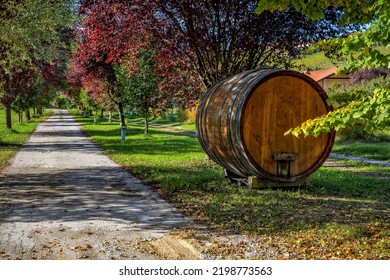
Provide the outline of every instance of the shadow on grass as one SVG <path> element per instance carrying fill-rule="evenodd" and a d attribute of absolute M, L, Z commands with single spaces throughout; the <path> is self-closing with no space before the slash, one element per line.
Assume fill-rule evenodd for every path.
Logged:
<path fill-rule="evenodd" d="M 5 149 L 10 148 L 12 149 L 17 148 L 21 146 L 21 144 L 17 144 L 4 142 L 0 140 L 0 148 L 1 150 Z"/>
<path fill-rule="evenodd" d="M 122 164 L 128 167 L 134 174 L 147 183 L 159 186 L 182 211 L 214 227 L 228 231 L 237 232 L 247 231 L 259 234 L 265 233 L 290 232 L 322 227 L 331 224 L 360 228 L 372 224 L 380 230 L 389 231 L 390 219 L 390 188 L 386 182 L 344 171 L 322 168 L 312 176 L 311 185 L 305 188 L 294 190 L 257 190 L 230 185 L 224 180 L 221 168 L 202 160 L 202 155 L 193 160 L 189 159 L 188 154 L 193 153 L 203 154 L 197 139 L 163 131 L 152 130 L 150 135 L 146 136 L 142 135 L 142 128 L 129 128 L 127 132 L 128 137 L 125 144 L 113 141 L 119 133 L 119 129 L 114 127 L 100 131 L 104 128 L 88 126 L 87 133 Z"/>
<path fill-rule="evenodd" d="M 268 189 L 258 190 L 231 185 L 223 180 L 221 170 L 201 167 L 195 169 L 175 166 L 154 167 L 146 166 L 136 166 L 132 170 L 147 183 L 157 184 L 166 192 L 182 211 L 216 228 L 236 233 L 247 231 L 259 234 L 268 234 L 278 232 L 292 232 L 335 224 L 342 226 L 361 227 L 371 224 L 378 224 L 382 230 L 390 230 L 390 188 L 381 182 L 368 186 L 363 190 L 365 183 L 350 189 L 343 180 L 339 181 L 339 185 L 335 182 L 326 190 L 314 180 L 310 186 L 293 189 Z M 321 174 L 328 171 L 321 170 Z"/>
<path fill-rule="evenodd" d="M 363 227 L 370 224 L 375 224 L 380 225 L 380 230 L 390 230 L 390 202 L 349 199 L 334 197 L 323 197 L 311 196 L 303 194 L 291 193 L 284 191 L 273 191 L 233 190 L 225 189 L 212 194 L 208 194 L 192 206 L 196 207 L 190 211 L 201 211 L 207 213 L 207 220 L 217 227 L 221 227 L 225 229 L 239 232 L 245 231 L 263 234 L 268 234 L 278 232 L 290 232 L 322 227 L 331 224 L 336 224 L 340 226 L 359 227 Z"/>

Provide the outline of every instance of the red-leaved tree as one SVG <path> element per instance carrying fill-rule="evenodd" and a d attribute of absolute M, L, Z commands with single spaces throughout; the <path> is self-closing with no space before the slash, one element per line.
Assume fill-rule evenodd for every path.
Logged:
<path fill-rule="evenodd" d="M 11 106 L 22 94 L 27 94 L 31 87 L 34 81 L 34 77 L 37 73 L 36 69 L 32 68 L 26 68 L 24 69 L 17 69 L 13 70 L 5 75 L 0 75 L 3 77 L 2 82 L 2 89 L 4 90 L 5 94 L 0 95 L 0 102 L 5 106 L 6 112 L 6 124 L 8 128 L 12 129 L 11 112 Z"/>
<path fill-rule="evenodd" d="M 127 93 L 119 90 L 116 66 L 120 65 L 127 67 L 129 76 L 139 71 L 136 61 L 141 50 L 150 49 L 156 53 L 154 60 L 156 67 L 153 71 L 156 75 L 161 77 L 157 85 L 158 89 L 147 102 L 159 102 L 153 106 L 168 107 L 174 102 L 181 105 L 190 104 L 197 99 L 202 84 L 196 71 L 188 57 L 176 49 L 176 45 L 170 37 L 156 36 L 162 33 L 155 33 L 155 18 L 145 16 L 135 2 L 114 0 L 99 0 L 93 1 L 81 1 L 80 14 L 83 24 L 79 27 L 78 34 L 77 50 L 74 54 L 71 65 L 73 76 L 78 76 L 82 84 L 96 99 L 103 94 L 107 95 L 117 106 L 120 114 L 121 126 L 125 126 L 124 109 L 128 100 Z M 161 21 L 160 29 L 168 32 L 172 29 L 167 21 Z"/>

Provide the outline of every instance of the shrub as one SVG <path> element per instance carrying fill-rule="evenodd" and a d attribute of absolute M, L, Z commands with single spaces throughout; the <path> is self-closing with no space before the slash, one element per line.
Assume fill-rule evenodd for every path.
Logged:
<path fill-rule="evenodd" d="M 195 123 L 196 119 L 197 105 L 196 107 L 190 108 L 186 110 L 187 112 L 188 117 L 187 122 L 188 123 Z"/>
<path fill-rule="evenodd" d="M 372 141 L 376 138 L 375 137 L 374 133 L 369 133 L 364 130 L 364 125 L 362 124 L 355 124 L 353 127 L 349 127 L 339 131 L 338 136 L 340 141 L 352 141 L 356 140 L 361 141 Z"/>
<path fill-rule="evenodd" d="M 186 122 L 188 119 L 188 114 L 187 110 L 185 110 L 180 108 L 178 109 L 177 110 L 177 121 L 180 122 Z"/>
<path fill-rule="evenodd" d="M 376 69 L 372 68 L 374 69 L 361 69 L 356 72 L 351 76 L 350 81 L 351 85 L 355 85 L 360 84 L 363 82 L 370 81 L 377 78 L 382 77 L 386 77 L 389 73 L 389 71 L 382 68 Z"/>

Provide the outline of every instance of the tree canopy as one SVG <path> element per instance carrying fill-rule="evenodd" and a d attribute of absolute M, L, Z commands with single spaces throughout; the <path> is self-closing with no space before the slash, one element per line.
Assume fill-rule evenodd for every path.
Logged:
<path fill-rule="evenodd" d="M 77 49 L 73 56 L 71 68 L 75 74 L 69 76 L 80 80 L 82 85 L 97 98 L 105 94 L 109 96 L 111 100 L 117 104 L 121 117 L 121 126 L 125 125 L 123 106 L 130 102 L 129 88 L 125 79 L 131 79 L 131 75 L 138 76 L 143 70 L 139 55 L 146 51 L 154 53 L 152 61 L 155 66 L 147 76 L 149 81 L 148 92 L 151 88 L 159 90 L 153 90 L 153 98 L 148 98 L 149 106 L 157 106 L 162 110 L 173 105 L 173 101 L 184 105 L 193 103 L 197 98 L 201 89 L 201 84 L 197 74 L 185 53 L 185 45 L 178 49 L 174 48 L 174 38 L 160 36 L 171 29 L 168 22 L 159 22 L 160 33 L 155 32 L 155 18 L 145 16 L 144 9 L 134 3 L 137 1 L 102 0 L 94 1 L 81 1 L 80 12 L 82 23 L 78 31 Z M 159 77 L 151 80 L 150 76 Z M 153 85 L 149 84 L 153 80 Z"/>
<path fill-rule="evenodd" d="M 62 60 L 66 55 L 66 50 L 68 46 L 66 45 L 67 37 L 74 24 L 74 16 L 72 12 L 72 8 L 74 4 L 72 0 L 49 1 L 43 0 L 8 0 L 6 1 L 0 1 L 0 25 L 2 28 L 0 35 L 0 101 L 7 108 L 7 126 L 11 129 L 10 108 L 11 104 L 17 99 L 19 94 L 25 94 L 36 82 L 36 77 L 48 78 L 50 67 Z"/>
<path fill-rule="evenodd" d="M 243 71 L 264 66 L 283 68 L 291 68 L 293 58 L 299 55 L 309 42 L 331 37 L 336 34 L 347 35 L 355 26 L 342 27 L 334 25 L 340 15 L 332 10 L 326 11 L 326 18 L 314 22 L 293 9 L 288 9 L 274 13 L 263 10 L 260 15 L 253 13 L 257 5 L 257 0 L 239 0 L 235 1 L 227 0 L 218 1 L 200 0 L 147 0 L 141 1 L 146 10 L 145 14 L 155 17 L 157 21 L 169 21 L 172 29 L 169 33 L 165 32 L 164 36 L 175 37 L 176 49 L 187 46 L 190 51 L 189 55 L 207 87 L 211 86 L 220 80 Z"/>

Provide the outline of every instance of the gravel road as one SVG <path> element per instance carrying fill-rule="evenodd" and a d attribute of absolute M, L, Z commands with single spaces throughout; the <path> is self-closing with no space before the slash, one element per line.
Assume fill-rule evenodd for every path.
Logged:
<path fill-rule="evenodd" d="M 13 160 L 2 176 L 0 184 L 0 259 L 154 259 L 155 255 L 138 250 L 137 243 L 141 240 L 164 237 L 177 228 L 190 228 L 194 223 L 177 212 L 174 208 L 162 199 L 152 190 L 133 177 L 112 161 L 81 132 L 80 127 L 66 110 L 54 110 L 53 116 L 39 125 L 33 134 Z"/>

